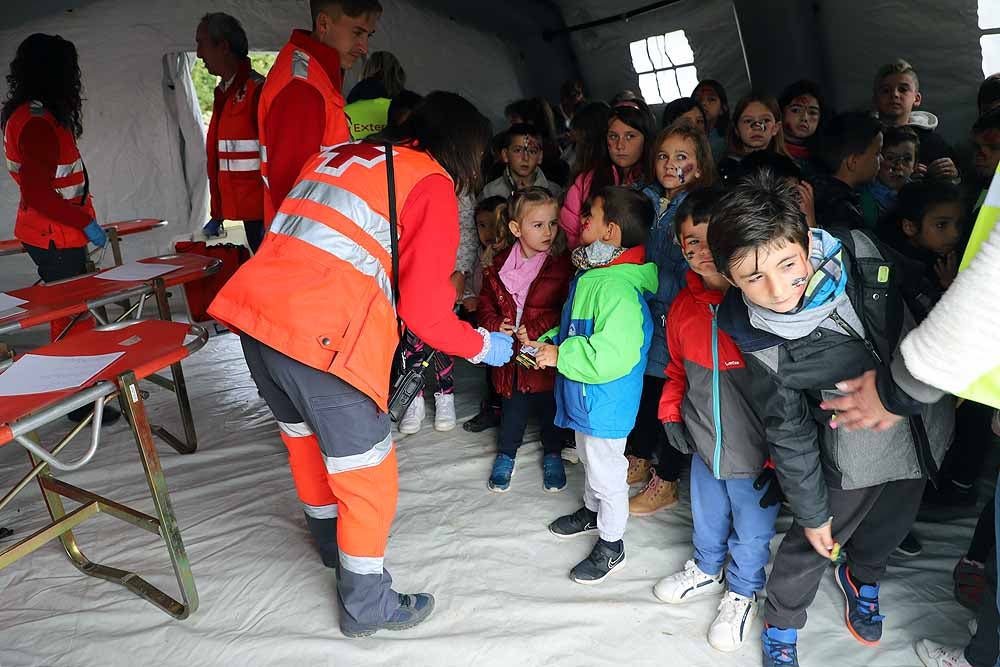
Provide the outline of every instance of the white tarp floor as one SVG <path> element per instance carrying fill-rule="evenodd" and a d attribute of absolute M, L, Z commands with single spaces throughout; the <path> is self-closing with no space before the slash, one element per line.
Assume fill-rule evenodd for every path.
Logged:
<path fill-rule="evenodd" d="M 656 601 L 651 590 L 657 579 L 681 568 L 691 552 L 691 519 L 685 491 L 678 509 L 628 521 L 626 569 L 594 588 L 569 580 L 567 571 L 590 551 L 590 540 L 559 541 L 546 531 L 548 521 L 581 505 L 582 468 L 568 465 L 568 487 L 559 495 L 542 492 L 539 448 L 533 433 L 521 452 L 511 491 L 501 495 L 486 491 L 496 431 L 436 433 L 429 417 L 421 433 L 398 439 L 401 494 L 385 563 L 401 592 L 432 591 L 438 603 L 433 616 L 421 626 L 402 633 L 383 632 L 364 640 L 345 640 L 338 631 L 334 574 L 322 566 L 305 528 L 275 423 L 253 386 L 234 335 L 218 336 L 184 365 L 200 441 L 198 453 L 183 457 L 158 440 L 161 458 L 202 603 L 196 614 L 177 622 L 121 587 L 79 574 L 54 542 L 0 572 L 0 665 L 374 665 L 631 665 L 742 666 L 759 664 L 759 627 L 740 652 L 726 655 L 710 649 L 705 638 L 718 603 L 711 598 L 672 608 Z M 843 626 L 843 601 L 831 575 L 823 582 L 799 642 L 803 665 L 919 665 L 911 644 L 921 636 L 964 646 L 970 614 L 952 599 L 951 568 L 968 543 L 976 518 L 969 512 L 946 523 L 918 522 L 924 555 L 891 564 L 881 590 L 886 635 L 877 649 L 853 641 Z M 172 594 L 175 586 L 167 555 L 146 532 L 102 515 L 75 531 L 86 554 L 95 561 L 134 569 Z M 65 479 L 152 512 L 128 427 L 115 424 L 92 463 Z M 24 537 L 46 519 L 36 485 L 0 514 L 0 522 Z M 475 414 L 483 372 L 459 362 L 457 411 L 461 422 Z M 26 471 L 26 457 L 18 445 L 0 447 L 0 487 L 7 488 Z M 149 385 L 151 421 L 177 425 L 173 395 Z M 778 529 L 787 529 L 789 518 L 782 515 Z"/>

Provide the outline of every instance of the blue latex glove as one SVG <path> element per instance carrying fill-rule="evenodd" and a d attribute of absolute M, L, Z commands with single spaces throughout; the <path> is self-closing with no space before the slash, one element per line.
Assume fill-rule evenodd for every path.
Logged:
<path fill-rule="evenodd" d="M 498 332 L 490 332 L 490 348 L 482 362 L 491 366 L 502 366 L 511 359 L 513 351 L 513 338 L 509 335 Z"/>
<path fill-rule="evenodd" d="M 211 237 L 219 236 L 221 232 L 223 224 L 223 221 L 218 219 L 210 219 L 204 226 L 202 230 L 205 235 Z"/>
<path fill-rule="evenodd" d="M 89 241 L 96 246 L 103 248 L 108 242 L 108 238 L 104 230 L 97 224 L 96 220 L 92 220 L 83 230 Z"/>

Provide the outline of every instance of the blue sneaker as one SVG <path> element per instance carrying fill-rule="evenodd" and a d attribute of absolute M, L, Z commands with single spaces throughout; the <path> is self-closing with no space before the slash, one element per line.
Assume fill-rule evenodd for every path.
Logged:
<path fill-rule="evenodd" d="M 564 489 L 567 482 L 565 472 L 565 468 L 560 454 L 556 453 L 552 453 L 544 455 L 542 464 L 543 468 L 543 487 L 546 492 L 555 493 Z"/>
<path fill-rule="evenodd" d="M 797 652 L 797 629 L 780 629 L 776 627 L 765 625 L 761 636 L 763 659 L 763 667 L 798 667 Z"/>
<path fill-rule="evenodd" d="M 488 484 L 489 491 L 500 493 L 505 492 L 509 489 L 515 466 L 515 459 L 503 453 L 499 453 L 496 457 Z"/>
<path fill-rule="evenodd" d="M 408 594 L 397 593 L 399 605 L 387 621 L 375 626 L 361 626 L 349 620 L 341 605 L 341 621 L 340 625 L 342 633 L 349 638 L 358 638 L 371 636 L 380 630 L 400 631 L 414 627 L 427 619 L 434 609 L 435 603 L 434 597 L 428 593 Z"/>
<path fill-rule="evenodd" d="M 855 638 L 860 642 L 867 645 L 876 645 L 881 638 L 883 616 L 879 614 L 879 604 L 878 599 L 879 585 L 862 585 L 859 590 L 850 579 L 848 565 L 842 564 L 835 569 L 836 581 L 844 596 L 846 605 L 845 618 L 848 629 Z"/>

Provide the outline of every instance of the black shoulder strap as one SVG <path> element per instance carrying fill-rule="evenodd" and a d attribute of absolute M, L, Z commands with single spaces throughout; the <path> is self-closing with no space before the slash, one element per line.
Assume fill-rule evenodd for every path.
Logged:
<path fill-rule="evenodd" d="M 399 271 L 399 248 L 397 220 L 396 192 L 394 174 L 393 145 L 389 143 L 384 143 L 387 180 L 391 253 L 393 298 L 400 340 L 402 340 L 404 331 L 402 322 L 398 315 L 399 291 L 399 283 L 398 279 Z"/>

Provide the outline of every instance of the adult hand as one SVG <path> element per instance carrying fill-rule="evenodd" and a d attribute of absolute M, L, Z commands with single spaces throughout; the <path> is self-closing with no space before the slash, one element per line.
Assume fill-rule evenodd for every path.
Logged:
<path fill-rule="evenodd" d="M 951 158 L 945 157 L 933 161 L 927 164 L 927 177 L 932 178 L 946 180 L 953 180 L 958 179 L 959 175 L 957 168 Z"/>
<path fill-rule="evenodd" d="M 542 369 L 550 367 L 556 367 L 558 359 L 558 346 L 546 343 L 535 341 L 528 341 L 526 344 L 537 349 L 537 352 L 534 359 L 538 369 Z"/>
<path fill-rule="evenodd" d="M 223 225 L 223 220 L 212 218 L 203 227 L 202 232 L 205 236 L 212 237 L 220 236 Z"/>
<path fill-rule="evenodd" d="M 691 453 L 692 449 L 689 443 L 688 432 L 683 422 L 664 422 L 663 427 L 667 440 L 671 447 L 683 454 Z"/>
<path fill-rule="evenodd" d="M 878 394 L 876 384 L 876 371 L 870 370 L 859 377 L 837 383 L 836 388 L 847 395 L 823 401 L 820 405 L 821 409 L 835 411 L 830 423 L 832 429 L 843 428 L 848 431 L 868 429 L 876 431 L 885 431 L 904 418 L 889 412 L 885 408 Z"/>
<path fill-rule="evenodd" d="M 108 242 L 108 238 L 105 232 L 95 220 L 91 220 L 89 224 L 83 230 L 89 241 L 96 246 L 101 248 L 105 247 Z"/>
<path fill-rule="evenodd" d="M 940 287 L 945 290 L 948 289 L 956 277 L 958 272 L 958 256 L 956 252 L 952 251 L 946 256 L 938 259 L 934 267 L 935 272 L 939 282 Z"/>
<path fill-rule="evenodd" d="M 829 520 L 818 528 L 804 528 L 804 532 L 805 536 L 816 552 L 823 557 L 829 559 L 834 546 L 831 528 L 832 520 Z"/>
<path fill-rule="evenodd" d="M 785 497 L 776 476 L 773 466 L 767 465 L 761 472 L 754 482 L 753 487 L 757 492 L 767 487 L 759 500 L 759 506 L 764 509 L 778 504 L 784 501 Z"/>
<path fill-rule="evenodd" d="M 459 271 L 454 271 L 450 277 L 450 281 L 455 289 L 456 293 L 455 303 L 460 303 L 465 292 L 464 288 L 465 284 L 465 276 L 463 272 Z"/>
<path fill-rule="evenodd" d="M 497 332 L 491 332 L 489 335 L 490 345 L 489 349 L 483 359 L 483 363 L 492 366 L 501 366 L 507 363 L 511 359 L 513 351 L 513 339 L 508 335 Z"/>

